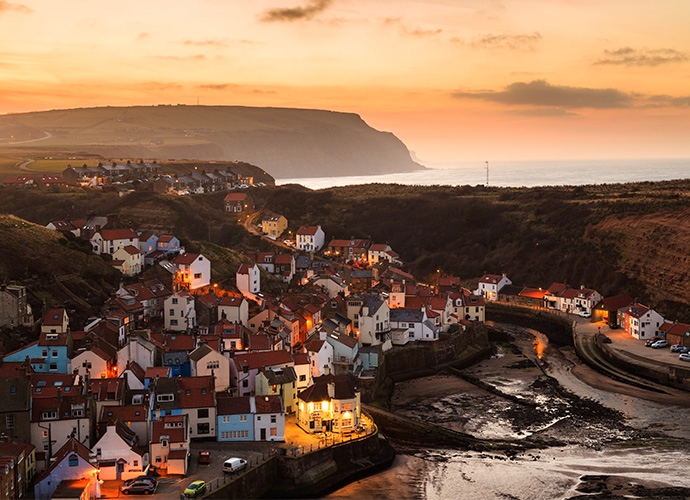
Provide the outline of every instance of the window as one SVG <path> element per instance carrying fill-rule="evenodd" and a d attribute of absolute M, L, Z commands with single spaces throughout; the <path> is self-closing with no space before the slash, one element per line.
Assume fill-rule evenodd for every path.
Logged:
<path fill-rule="evenodd" d="M 178 304 L 178 298 L 174 297 L 173 299 L 172 297 L 172 304 L 176 304 L 174 305 Z"/>
<path fill-rule="evenodd" d="M 161 458 L 162 457 L 158 456 L 155 458 L 155 462 L 157 463 L 161 463 Z"/>
<path fill-rule="evenodd" d="M 270 429 L 270 436 L 277 436 L 277 428 L 273 427 L 271 428 Z"/>
<path fill-rule="evenodd" d="M 52 371 L 57 371 L 58 368 L 57 363 L 50 363 L 49 366 L 49 370 Z"/>
<path fill-rule="evenodd" d="M 301 382 L 307 381 L 306 380 L 306 375 L 300 375 L 299 380 Z"/>
<path fill-rule="evenodd" d="M 246 422 L 247 420 L 247 415 L 240 415 L 240 419 L 239 417 L 240 422 Z"/>
<path fill-rule="evenodd" d="M 58 417 L 58 411 L 56 410 L 45 410 L 47 411 L 42 411 L 41 415 L 41 419 L 44 420 L 50 420 L 57 419 Z"/>
<path fill-rule="evenodd" d="M 15 424 L 15 418 L 14 414 L 9 414 L 7 415 L 6 416 L 6 427 L 7 429 L 11 429 L 14 428 Z"/>
<path fill-rule="evenodd" d="M 209 416 L 209 410 L 206 408 L 202 408 L 204 409 L 198 409 L 198 413 L 197 417 L 200 418 L 208 418 Z"/>
<path fill-rule="evenodd" d="M 157 395 L 157 401 L 160 402 L 169 402 L 174 400 L 174 398 L 173 394 L 161 394 Z"/>
<path fill-rule="evenodd" d="M 171 308 L 169 311 L 169 315 L 172 316 L 174 316 L 175 312 L 175 310 Z"/>
<path fill-rule="evenodd" d="M 165 448 L 168 447 L 168 441 L 164 439 L 165 440 L 161 440 L 161 446 Z"/>
<path fill-rule="evenodd" d="M 211 361 L 207 362 L 207 369 L 215 369 L 219 368 L 219 361 Z"/>
<path fill-rule="evenodd" d="M 248 386 L 248 380 L 246 379 L 242 381 L 242 384 L 243 388 L 247 388 Z"/>
<path fill-rule="evenodd" d="M 42 431 L 42 437 L 44 438 L 48 437 L 48 431 Z"/>
<path fill-rule="evenodd" d="M 102 452 L 102 449 L 101 448 L 97 448 L 97 451 L 96 452 L 97 456 L 101 456 Z"/>
<path fill-rule="evenodd" d="M 176 326 L 178 325 L 178 321 L 177 319 L 174 319 L 170 320 L 171 327 L 172 326 Z"/>
<path fill-rule="evenodd" d="M 15 394 L 17 393 L 17 389 L 16 386 L 11 386 L 11 394 Z"/>
<path fill-rule="evenodd" d="M 194 275 L 194 279 L 201 279 L 202 275 L 201 273 L 195 273 Z"/>
<path fill-rule="evenodd" d="M 52 357 L 58 357 L 58 351 L 54 350 L 52 352 Z"/>
<path fill-rule="evenodd" d="M 271 415 L 271 423 L 275 423 L 277 422 L 277 418 L 276 415 Z"/>
<path fill-rule="evenodd" d="M 48 352 L 47 350 L 43 350 L 42 353 L 42 357 L 44 357 L 44 358 L 48 356 Z"/>
<path fill-rule="evenodd" d="M 256 417 L 257 421 L 261 421 L 261 416 L 258 416 Z"/>
<path fill-rule="evenodd" d="M 223 416 L 222 417 L 222 423 L 230 423 L 231 421 L 231 416 L 227 415 Z"/>
<path fill-rule="evenodd" d="M 138 467 L 138 460 L 133 460 L 133 467 Z"/>
<path fill-rule="evenodd" d="M 208 423 L 198 423 L 197 426 L 197 434 L 201 435 L 202 434 L 209 434 L 210 432 L 210 424 Z"/>

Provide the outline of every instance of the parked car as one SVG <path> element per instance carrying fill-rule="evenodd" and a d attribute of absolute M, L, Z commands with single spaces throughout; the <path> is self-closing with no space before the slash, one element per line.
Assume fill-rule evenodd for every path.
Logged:
<path fill-rule="evenodd" d="M 608 336 L 602 334 L 601 341 L 601 342 L 609 344 L 613 342 L 612 341 Z"/>
<path fill-rule="evenodd" d="M 683 361 L 690 361 L 690 353 L 682 353 L 679 355 L 679 359 Z"/>
<path fill-rule="evenodd" d="M 125 484 L 121 485 L 119 489 L 121 493 L 125 495 L 134 494 L 154 494 L 156 487 L 156 485 L 147 480 L 136 480 L 129 484 Z"/>
<path fill-rule="evenodd" d="M 157 485 L 157 479 L 152 476 L 142 475 L 135 478 L 129 479 L 124 482 L 123 485 L 130 485 L 135 482 L 140 481 L 147 481 L 151 483 L 155 486 Z"/>
<path fill-rule="evenodd" d="M 663 348 L 668 347 L 668 344 L 666 340 L 659 340 L 654 343 L 653 343 L 651 347 L 655 349 Z"/>
<path fill-rule="evenodd" d="M 203 495 L 206 491 L 206 482 L 199 480 L 191 483 L 184 491 L 184 495 L 191 498 L 195 498 L 198 496 Z"/>
<path fill-rule="evenodd" d="M 678 353 L 684 352 L 685 347 L 679 344 L 675 344 L 671 346 L 671 352 L 680 352 Z"/>
<path fill-rule="evenodd" d="M 222 469 L 224 473 L 235 473 L 240 471 L 246 468 L 247 464 L 246 460 L 237 457 L 233 457 L 226 460 L 225 461 Z"/>
<path fill-rule="evenodd" d="M 586 311 L 579 311 L 577 314 L 582 317 L 585 318 L 589 318 L 591 317 L 591 313 Z"/>
<path fill-rule="evenodd" d="M 650 347 L 656 342 L 660 340 L 663 340 L 662 337 L 658 336 L 654 336 L 646 341 L 645 344 L 646 347 Z"/>
<path fill-rule="evenodd" d="M 210 464 L 211 462 L 211 458 L 210 451 L 201 451 L 199 454 L 198 463 L 201 464 Z"/>

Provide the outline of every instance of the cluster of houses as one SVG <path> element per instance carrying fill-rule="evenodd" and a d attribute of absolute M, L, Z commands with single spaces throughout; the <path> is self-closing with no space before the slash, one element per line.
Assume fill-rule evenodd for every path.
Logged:
<path fill-rule="evenodd" d="M 504 274 L 486 274 L 480 280 L 476 292 L 488 300 L 542 308 L 578 315 L 585 318 L 591 318 L 592 322 L 604 321 L 612 328 L 623 328 L 626 333 L 637 339 L 648 339 L 658 336 L 665 338 L 669 344 L 679 344 L 690 348 L 690 324 L 667 320 L 659 313 L 650 307 L 639 303 L 627 295 L 603 297 L 598 291 L 584 287 L 574 288 L 564 283 L 554 283 L 547 288 L 518 287 Z"/>

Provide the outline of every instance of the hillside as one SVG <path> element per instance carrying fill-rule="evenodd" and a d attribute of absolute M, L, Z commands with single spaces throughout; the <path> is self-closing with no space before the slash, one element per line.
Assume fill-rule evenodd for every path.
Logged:
<path fill-rule="evenodd" d="M 8 156 L 20 156 L 23 149 L 50 151 L 51 156 L 56 153 L 85 155 L 93 154 L 108 158 L 180 159 L 225 161 L 240 160 L 259 166 L 276 178 L 353 175 L 412 171 L 423 167 L 413 161 L 405 145 L 392 134 L 375 130 L 354 114 L 318 110 L 216 106 L 152 106 L 148 107 L 113 107 L 58 110 L 0 116 L 0 144 Z"/>
<path fill-rule="evenodd" d="M 390 244 L 418 277 L 433 280 L 441 273 L 475 280 L 486 272 L 506 272 L 516 285 L 548 287 L 553 281 L 566 282 L 573 286 L 584 285 L 595 288 L 605 295 L 628 293 L 668 314 L 690 321 L 690 211 L 690 181 L 595 186 L 534 188 L 504 188 L 380 185 L 356 186 L 313 191 L 297 186 L 285 186 L 257 193 L 265 207 L 287 217 L 293 231 L 303 224 L 321 224 L 329 238 L 363 237 Z"/>
<path fill-rule="evenodd" d="M 36 316 L 53 307 L 66 307 L 73 318 L 80 324 L 90 315 L 98 312 L 104 302 L 119 283 L 120 273 L 115 270 L 102 258 L 91 253 L 90 245 L 79 241 L 70 234 L 64 235 L 11 215 L 0 215 L 0 252 L 4 257 L 0 262 L 0 282 L 5 283 L 16 281 L 27 285 L 29 301 Z M 3 343 L 6 348 L 7 339 Z"/>

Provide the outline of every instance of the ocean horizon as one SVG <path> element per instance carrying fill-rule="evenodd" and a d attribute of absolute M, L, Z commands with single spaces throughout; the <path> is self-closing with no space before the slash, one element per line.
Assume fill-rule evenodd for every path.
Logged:
<path fill-rule="evenodd" d="M 552 160 L 518 161 L 489 161 L 488 185 L 496 187 L 525 187 L 600 184 L 612 184 L 634 182 L 676 180 L 690 178 L 690 158 L 659 158 L 652 159 Z M 276 185 L 293 184 L 300 184 L 311 189 L 322 189 L 331 187 L 377 183 L 393 183 L 409 185 L 448 185 L 453 186 L 470 185 L 487 185 L 487 170 L 485 162 L 445 162 L 426 164 L 426 169 L 409 172 L 372 175 L 296 178 L 276 179 Z"/>

